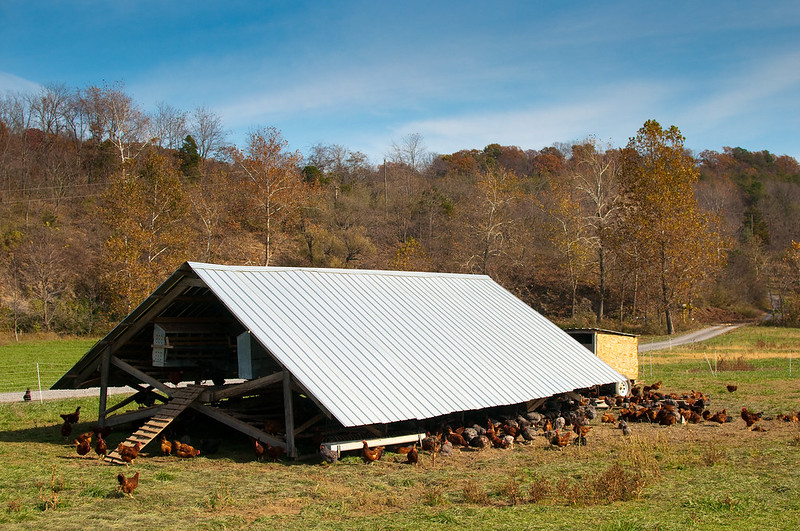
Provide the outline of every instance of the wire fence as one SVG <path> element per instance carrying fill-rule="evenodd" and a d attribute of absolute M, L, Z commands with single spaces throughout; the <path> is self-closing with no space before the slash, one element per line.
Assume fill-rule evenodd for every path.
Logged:
<path fill-rule="evenodd" d="M 69 367 L 59 364 L 44 362 L 39 362 L 29 363 L 5 364 L 0 364 L 0 393 L 7 393 L 19 391 L 21 395 L 28 389 L 32 391 L 44 390 L 48 389 L 59 379 L 65 374 Z"/>

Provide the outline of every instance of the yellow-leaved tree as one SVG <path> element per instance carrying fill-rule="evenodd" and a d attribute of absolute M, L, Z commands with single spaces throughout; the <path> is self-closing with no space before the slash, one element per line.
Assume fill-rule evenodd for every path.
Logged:
<path fill-rule="evenodd" d="M 139 167 L 135 175 L 121 174 L 114 178 L 102 199 L 101 213 L 103 221 L 110 229 L 110 235 L 105 242 L 103 257 L 103 283 L 108 291 L 113 311 L 118 314 L 127 314 L 181 264 L 189 258 L 189 231 L 186 226 L 188 209 L 178 171 L 164 156 L 151 152 Z"/>
<path fill-rule="evenodd" d="M 306 202 L 307 190 L 302 178 L 299 167 L 302 157 L 297 151 L 293 153 L 286 150 L 288 143 L 275 127 L 267 127 L 255 131 L 250 134 L 245 151 L 232 150 L 232 157 L 241 172 L 239 183 L 242 198 L 252 215 L 248 217 L 247 223 L 253 230 L 260 232 L 264 251 L 262 265 L 269 266 L 299 231 L 302 211 L 302 207 Z"/>
<path fill-rule="evenodd" d="M 641 251 L 644 262 L 658 285 L 660 307 L 664 314 L 668 334 L 674 333 L 672 311 L 682 303 L 691 303 L 696 286 L 701 282 L 712 277 L 721 267 L 725 256 L 716 252 L 718 238 L 714 231 L 710 216 L 701 212 L 692 188 L 699 175 L 694 159 L 684 148 L 684 138 L 675 125 L 665 129 L 655 120 L 648 120 L 622 151 L 620 176 L 624 201 L 624 219 L 619 228 L 624 232 L 623 245 L 632 245 Z"/>

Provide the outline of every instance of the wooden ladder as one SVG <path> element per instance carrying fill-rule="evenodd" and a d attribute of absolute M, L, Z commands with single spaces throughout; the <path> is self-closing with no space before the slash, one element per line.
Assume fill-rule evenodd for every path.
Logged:
<path fill-rule="evenodd" d="M 205 386 L 197 385 L 190 385 L 186 387 L 177 388 L 168 403 L 155 415 L 130 436 L 126 439 L 125 444 L 132 446 L 139 442 L 142 449 L 154 439 L 182 412 L 203 392 Z M 119 465 L 126 464 L 115 449 L 106 456 L 106 463 Z"/>

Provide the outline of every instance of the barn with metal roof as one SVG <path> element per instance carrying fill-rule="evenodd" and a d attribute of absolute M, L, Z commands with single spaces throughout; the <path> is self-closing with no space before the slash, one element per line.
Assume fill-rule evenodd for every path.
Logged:
<path fill-rule="evenodd" d="M 187 407 L 194 409 L 257 439 L 286 448 L 294 456 L 296 440 L 322 424 L 344 429 L 358 427 L 386 436 L 389 427 L 469 411 L 524 403 L 562 393 L 625 380 L 623 376 L 486 275 L 356 270 L 231 266 L 186 262 L 89 352 L 52 387 L 58 389 L 100 386 L 100 425 L 115 425 L 149 418 L 150 430 L 139 438 L 149 441 Z M 131 385 L 140 392 L 113 407 L 107 407 L 106 389 L 118 385 Z M 145 407 L 121 413 L 134 400 Z M 181 381 L 196 382 L 187 388 Z"/>

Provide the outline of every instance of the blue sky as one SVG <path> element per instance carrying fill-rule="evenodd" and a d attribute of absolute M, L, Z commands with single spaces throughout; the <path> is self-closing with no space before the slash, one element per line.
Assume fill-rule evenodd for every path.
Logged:
<path fill-rule="evenodd" d="M 445 153 L 497 143 L 535 149 L 592 136 L 616 146 L 624 146 L 648 118 L 679 128 L 694 151 L 732 146 L 800 157 L 800 2 L 677 1 L 513 2 L 247 1 L 4 1 L 0 8 L 0 92 L 32 90 L 45 83 L 64 83 L 73 88 L 122 80 L 127 93 L 148 112 L 162 101 L 185 111 L 204 105 L 221 117 L 231 142 L 241 145 L 254 127 L 275 126 L 294 149 L 307 153 L 314 144 L 336 144 L 365 153 L 376 163 L 406 134 L 421 133 L 430 152 Z"/>

